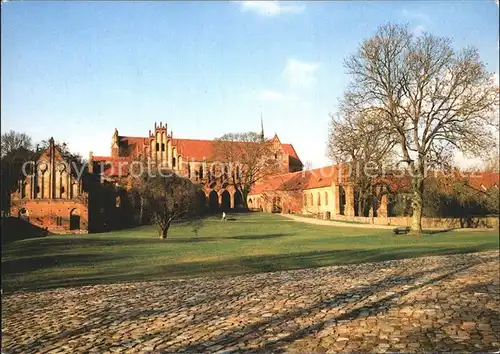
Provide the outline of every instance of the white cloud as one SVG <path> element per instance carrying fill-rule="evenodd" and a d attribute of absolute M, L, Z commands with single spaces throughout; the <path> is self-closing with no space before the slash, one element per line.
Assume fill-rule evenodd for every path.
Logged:
<path fill-rule="evenodd" d="M 312 63 L 301 61 L 292 58 L 287 60 L 287 62 L 283 71 L 283 75 L 291 88 L 306 88 L 312 85 L 316 82 L 315 73 L 319 66 L 319 63 Z"/>
<path fill-rule="evenodd" d="M 277 91 L 269 90 L 264 90 L 260 93 L 259 97 L 263 100 L 268 101 L 280 101 L 285 99 L 286 98 L 285 94 L 282 93 Z"/>
<path fill-rule="evenodd" d="M 401 12 L 401 15 L 408 20 L 412 22 L 417 23 L 411 30 L 412 34 L 415 36 L 420 36 L 425 31 L 426 31 L 428 26 L 432 24 L 430 16 L 424 12 L 420 11 L 409 11 L 404 8 Z"/>
<path fill-rule="evenodd" d="M 286 13 L 299 13 L 305 11 L 305 5 L 298 5 L 291 3 L 282 4 L 281 2 L 277 1 L 239 1 L 239 3 L 243 12 L 249 11 L 254 12 L 260 15 L 265 16 L 275 16 Z"/>
<path fill-rule="evenodd" d="M 421 11 L 409 11 L 405 9 L 401 11 L 402 16 L 408 19 L 410 19 L 425 23 L 431 23 L 431 19 L 430 19 L 429 15 Z"/>
<path fill-rule="evenodd" d="M 426 30 L 426 27 L 423 25 L 417 25 L 411 29 L 412 34 L 417 37 L 421 36 Z"/>

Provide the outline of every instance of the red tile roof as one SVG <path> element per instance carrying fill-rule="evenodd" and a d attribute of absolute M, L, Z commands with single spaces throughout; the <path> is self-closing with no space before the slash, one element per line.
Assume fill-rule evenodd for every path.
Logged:
<path fill-rule="evenodd" d="M 127 157 L 122 157 L 104 156 L 93 156 L 93 161 L 129 161 L 129 158 Z"/>
<path fill-rule="evenodd" d="M 497 172 L 482 172 L 478 173 L 469 174 L 466 178 L 472 187 L 479 190 L 483 190 L 483 186 L 487 190 L 491 188 L 500 186 L 500 174 Z"/>
<path fill-rule="evenodd" d="M 333 183 L 338 184 L 339 180 L 344 184 L 347 180 L 347 165 L 334 165 L 315 169 L 271 176 L 266 179 L 252 188 L 250 195 L 259 194 L 265 191 L 280 190 L 311 189 L 331 186 Z"/>
<path fill-rule="evenodd" d="M 173 139 L 173 146 L 177 146 L 177 151 L 182 154 L 184 158 L 193 159 L 196 161 L 210 160 L 214 158 L 213 145 L 213 140 L 191 139 Z M 120 142 L 124 144 L 124 145 L 133 146 L 137 149 L 137 153 L 142 153 L 144 146 L 149 146 L 148 138 L 144 137 L 136 137 L 120 136 Z M 292 157 L 301 162 L 292 144 L 282 144 L 284 151 Z"/>
<path fill-rule="evenodd" d="M 213 140 L 184 139 L 173 139 L 173 145 L 177 147 L 178 151 L 182 154 L 184 158 L 193 159 L 196 161 L 211 160 L 213 159 Z"/>
<path fill-rule="evenodd" d="M 297 154 L 292 144 L 282 144 L 282 146 L 284 150 L 287 154 L 300 161 L 300 159 Z"/>
<path fill-rule="evenodd" d="M 115 177 L 115 176 L 119 177 L 128 175 L 129 169 L 128 170 L 129 158 L 127 157 L 123 157 L 101 156 L 93 156 L 92 158 L 94 163 L 102 163 L 103 167 L 102 174 L 107 177 Z"/>

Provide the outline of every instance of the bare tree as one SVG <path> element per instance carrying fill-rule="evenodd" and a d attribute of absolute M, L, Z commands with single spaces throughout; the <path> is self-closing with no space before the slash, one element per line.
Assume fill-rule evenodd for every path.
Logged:
<path fill-rule="evenodd" d="M 1 156 L 3 157 L 15 151 L 20 149 L 31 150 L 32 148 L 32 141 L 31 137 L 24 133 L 19 133 L 12 130 L 8 132 L 1 135 Z"/>
<path fill-rule="evenodd" d="M 494 114 L 498 106 L 499 89 L 481 61 L 477 49 L 469 47 L 459 51 L 453 50 L 450 39 L 438 37 L 425 33 L 418 37 L 412 36 L 406 26 L 389 24 L 380 27 L 375 35 L 363 42 L 355 54 L 346 59 L 345 66 L 353 80 L 344 95 L 340 110 L 345 114 L 376 113 L 379 118 L 379 126 L 392 134 L 397 142 L 397 149 L 411 174 L 413 194 L 412 199 L 412 233 L 421 233 L 421 223 L 425 172 L 428 164 L 443 162 L 443 156 L 457 149 L 469 155 L 477 155 L 496 144 L 495 131 L 498 127 L 498 121 Z"/>
<path fill-rule="evenodd" d="M 312 169 L 312 167 L 313 165 L 311 160 L 308 160 L 304 162 L 303 170 L 308 170 Z"/>
<path fill-rule="evenodd" d="M 214 140 L 214 160 L 218 161 L 224 165 L 223 169 L 227 168 L 228 178 L 227 182 L 234 187 L 236 191 L 240 192 L 242 196 L 244 207 L 247 208 L 247 197 L 250 192 L 253 185 L 268 176 L 277 173 L 279 170 L 280 163 L 275 157 L 271 141 L 262 139 L 261 134 L 251 132 L 246 133 L 230 133 Z"/>
<path fill-rule="evenodd" d="M 500 157 L 497 149 L 497 151 L 489 157 L 484 160 L 483 163 L 482 170 L 486 171 L 487 172 L 500 172 Z"/>
<path fill-rule="evenodd" d="M 10 205 L 10 194 L 17 189 L 17 183 L 20 178 L 22 178 L 22 167 L 24 163 L 32 158 L 34 153 L 32 150 L 32 139 L 26 133 L 19 133 L 12 130 L 1 135 L 1 181 L 2 181 L 0 194 L 2 215 L 6 215 L 9 213 Z"/>
<path fill-rule="evenodd" d="M 81 166 L 86 160 L 78 153 L 74 153 L 70 151 L 67 143 L 63 141 L 56 141 L 54 144 L 61 154 L 66 160 L 67 162 L 72 164 L 76 166 Z M 49 147 L 51 141 L 47 140 L 42 140 L 37 146 L 40 151 L 42 151 Z"/>
<path fill-rule="evenodd" d="M 167 238 L 168 231 L 173 221 L 180 218 L 188 216 L 196 211 L 197 205 L 197 188 L 189 179 L 181 177 L 170 171 L 162 171 L 155 169 L 142 172 L 136 183 L 138 192 L 145 202 L 152 219 L 158 230 L 159 237 L 163 240 Z"/>
<path fill-rule="evenodd" d="M 363 216 L 367 207 L 376 208 L 385 190 L 382 186 L 384 179 L 382 179 L 384 172 L 391 164 L 393 156 L 392 152 L 396 143 L 390 131 L 382 128 L 377 115 L 371 112 L 364 112 L 353 116 L 348 111 L 343 114 L 331 115 L 328 148 L 328 155 L 334 161 L 340 164 L 349 164 L 349 179 L 354 182 L 358 198 L 358 215 Z"/>

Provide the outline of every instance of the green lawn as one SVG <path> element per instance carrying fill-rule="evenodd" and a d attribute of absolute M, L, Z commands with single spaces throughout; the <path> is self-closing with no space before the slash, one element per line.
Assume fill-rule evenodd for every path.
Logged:
<path fill-rule="evenodd" d="M 226 223 L 214 218 L 206 218 L 196 234 L 189 224 L 173 225 L 167 240 L 160 240 L 152 226 L 101 234 L 53 236 L 15 241 L 4 246 L 2 257 L 3 290 L 7 292 L 69 286 L 105 283 L 250 273 L 365 262 L 432 255 L 483 251 L 500 247 L 497 231 L 452 231 L 427 234 L 420 237 L 392 234 L 391 230 L 384 230 L 312 225 L 289 220 L 278 215 L 258 213 L 232 215 Z"/>

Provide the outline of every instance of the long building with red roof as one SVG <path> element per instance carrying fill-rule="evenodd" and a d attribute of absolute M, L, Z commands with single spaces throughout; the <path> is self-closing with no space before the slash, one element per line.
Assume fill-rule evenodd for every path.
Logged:
<path fill-rule="evenodd" d="M 243 205 L 241 193 L 237 192 L 231 185 L 226 185 L 222 179 L 213 177 L 214 175 L 222 176 L 221 165 L 216 159 L 214 148 L 214 140 L 192 139 L 174 137 L 172 131 L 168 131 L 167 124 L 159 123 L 154 125 L 154 130 L 150 130 L 147 136 L 141 137 L 120 135 L 116 128 L 111 140 L 111 150 L 109 156 L 94 156 L 91 151 L 89 161 L 94 172 L 99 172 L 106 181 L 120 184 L 126 184 L 125 180 L 128 175 L 131 162 L 135 160 L 144 160 L 159 166 L 165 167 L 190 178 L 193 182 L 202 184 L 211 210 L 221 208 L 225 209 L 238 207 Z M 292 173 L 303 170 L 303 165 L 293 145 L 286 143 L 282 143 L 276 133 L 273 138 L 267 140 L 271 143 L 273 156 L 279 163 L 281 173 Z M 264 137 L 262 131 L 260 136 Z"/>
<path fill-rule="evenodd" d="M 123 220 L 128 221 L 126 203 L 132 164 L 139 159 L 174 171 L 189 178 L 203 187 L 203 197 L 209 209 L 213 211 L 235 209 L 244 206 L 243 197 L 232 185 L 225 171 L 227 166 L 217 160 L 214 153 L 214 140 L 174 138 L 172 131 L 167 132 L 167 126 L 160 123 L 145 137 L 119 135 L 116 128 L 111 140 L 110 156 L 95 156 L 90 152 L 87 179 L 76 178 L 67 160 L 51 139 L 50 146 L 36 157 L 32 175 L 19 180 L 19 187 L 11 196 L 12 203 L 11 214 L 23 218 L 43 230 L 63 233 L 107 230 L 123 226 Z M 250 209 L 271 212 L 312 214 L 323 218 L 352 217 L 368 213 L 365 209 L 357 207 L 355 186 L 350 178 L 351 168 L 346 163 L 303 171 L 303 165 L 293 145 L 282 143 L 276 133 L 273 138 L 267 140 L 271 147 L 269 158 L 277 160 L 278 173 L 269 176 L 252 186 L 246 201 Z M 408 175 L 395 174 L 376 179 L 375 184 L 377 199 L 370 206 L 369 216 L 389 217 L 388 195 L 411 192 L 411 181 Z M 459 179 L 481 194 L 499 186 L 499 172 L 466 173 L 456 170 L 447 172 L 435 171 L 434 175 L 441 180 L 443 190 L 451 189 L 453 183 Z M 264 141 L 263 131 L 260 138 Z"/>

